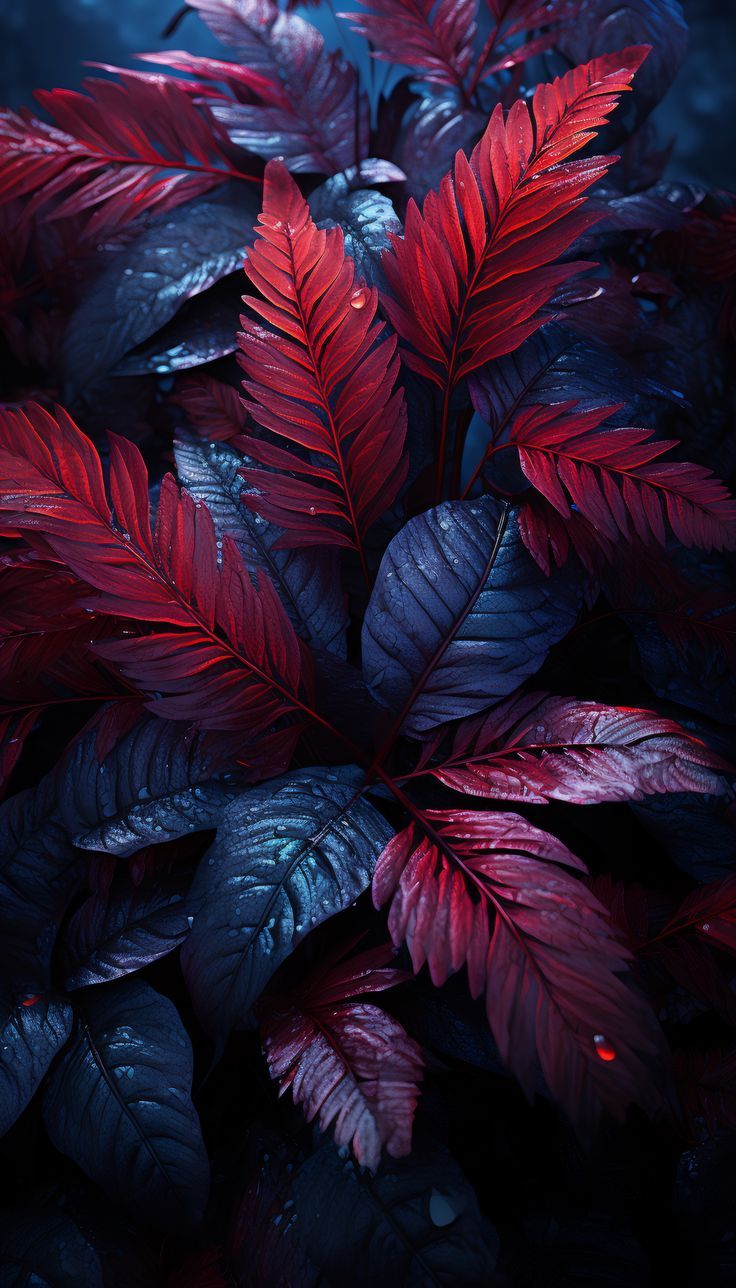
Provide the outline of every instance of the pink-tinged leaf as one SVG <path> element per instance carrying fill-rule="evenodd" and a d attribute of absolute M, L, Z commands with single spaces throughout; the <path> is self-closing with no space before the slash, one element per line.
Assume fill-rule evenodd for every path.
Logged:
<path fill-rule="evenodd" d="M 281 1095 L 290 1089 L 296 1103 L 301 1104 L 309 1121 L 318 1117 L 322 1131 L 333 1125 L 337 1146 L 350 1146 L 358 1162 L 375 1172 L 383 1149 L 394 1158 L 410 1153 L 412 1124 L 423 1066 L 421 1051 L 396 1020 L 373 1004 L 358 1000 L 362 994 L 388 989 L 406 977 L 403 972 L 386 968 L 392 954 L 384 949 L 370 950 L 360 956 L 319 969 L 282 1006 L 277 1002 L 262 1026 L 264 1045 L 271 1076 L 279 1082 Z"/>
<path fill-rule="evenodd" d="M 426 963 L 436 986 L 466 965 L 471 994 L 484 994 L 488 1021 L 502 1057 L 531 1098 L 538 1062 L 550 1090 L 583 1135 L 592 1131 L 602 1105 L 619 1119 L 633 1100 L 652 1110 L 660 1103 L 646 1062 L 660 1052 L 658 1028 L 646 1005 L 619 977 L 632 958 L 594 894 L 563 867 L 585 868 L 563 844 L 516 815 L 457 811 L 414 811 L 418 820 L 390 842 L 376 866 L 373 890 L 376 907 L 390 902 L 388 926 L 395 944 L 406 942 L 416 972 Z"/>
<path fill-rule="evenodd" d="M 56 556 L 93 591 L 88 604 L 105 613 L 156 626 L 154 633 L 123 632 L 120 638 L 95 643 L 95 653 L 119 669 L 133 687 L 147 696 L 149 709 L 166 718 L 197 722 L 203 729 L 240 731 L 245 743 L 266 733 L 277 719 L 308 711 L 309 680 L 304 654 L 274 590 L 265 578 L 255 587 L 231 538 L 224 539 L 220 565 L 211 516 L 167 476 L 161 485 L 155 529 L 150 526 L 147 471 L 136 446 L 111 434 L 110 499 L 106 496 L 100 459 L 93 445 L 61 408 L 55 418 L 32 403 L 23 411 L 7 411 L 0 415 L 0 506 L 10 530 L 40 534 Z"/>
<path fill-rule="evenodd" d="M 206 376 L 191 375 L 180 379 L 170 401 L 179 405 L 185 413 L 189 423 L 200 436 L 210 441 L 227 441 L 244 432 L 246 417 L 242 399 L 234 388 L 224 383 Z"/>
<path fill-rule="evenodd" d="M 0 113 L 0 202 L 26 196 L 25 218 L 40 210 L 46 218 L 57 219 L 91 212 L 87 229 L 89 237 L 119 227 L 146 211 L 164 212 L 230 179 L 257 181 L 233 165 L 226 154 L 227 137 L 205 106 L 195 106 L 184 82 L 164 75 L 149 75 L 114 69 L 118 82 L 90 78 L 85 84 L 86 93 L 66 90 L 37 91 L 38 100 L 52 118 L 52 125 L 32 117 L 25 109 L 19 113 L 6 109 Z"/>
<path fill-rule="evenodd" d="M 192 0 L 191 6 L 223 43 L 229 46 L 243 68 L 233 101 L 212 100 L 211 111 L 233 143 L 268 160 L 279 156 L 292 172 L 333 174 L 342 171 L 368 155 L 369 119 L 367 98 L 359 89 L 356 71 L 339 51 L 328 51 L 320 31 L 298 14 L 283 11 L 271 0 Z M 211 81 L 224 81 L 222 63 L 208 70 L 204 58 L 193 71 Z M 169 54 L 147 56 L 155 61 L 169 61 Z M 226 77 L 233 86 L 233 73 Z"/>
<path fill-rule="evenodd" d="M 240 361 L 246 373 L 247 411 L 257 426 L 289 444 L 287 450 L 261 438 L 243 437 L 236 442 L 249 456 L 273 472 L 248 467 L 242 474 L 258 494 L 248 493 L 243 501 L 285 530 L 279 545 L 339 545 L 357 550 L 365 566 L 364 545 L 366 531 L 395 500 L 409 467 L 405 453 L 406 413 L 403 390 L 394 390 L 399 367 L 395 341 L 376 318 L 378 292 L 355 279 L 353 260 L 345 255 L 342 229 L 318 230 L 294 181 L 280 162 L 270 162 L 265 171 L 263 210 L 257 239 L 246 261 L 246 276 L 260 295 L 243 297 L 255 317 L 243 316 Z"/>
<path fill-rule="evenodd" d="M 463 81 L 471 63 L 476 26 L 477 0 L 400 0 L 365 0 L 365 9 L 371 12 L 344 13 L 339 16 L 354 20 L 354 30 L 368 38 L 374 58 L 400 64 L 422 71 L 426 81 L 439 85 L 447 85 L 463 89 Z"/>
<path fill-rule="evenodd" d="M 674 721 L 645 710 L 611 706 L 589 701 L 530 693 L 508 699 L 489 714 L 460 723 L 449 752 L 433 764 L 437 742 L 425 752 L 418 773 L 430 773 L 447 786 L 468 796 L 543 804 L 556 799 L 580 805 L 623 800 L 640 800 L 651 794 L 688 791 L 717 794 L 725 790 L 724 773 L 730 772 L 727 763 Z"/>

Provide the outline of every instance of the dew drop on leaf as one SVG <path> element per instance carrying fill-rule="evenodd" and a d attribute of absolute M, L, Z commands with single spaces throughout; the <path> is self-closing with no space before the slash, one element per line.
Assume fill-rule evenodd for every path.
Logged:
<path fill-rule="evenodd" d="M 594 1043 L 598 1057 L 605 1062 L 610 1062 L 616 1059 L 616 1051 L 614 1047 L 603 1034 L 594 1034 Z"/>
<path fill-rule="evenodd" d="M 351 297 L 350 303 L 353 308 L 357 310 L 363 309 L 368 301 L 369 297 L 369 292 L 366 287 L 362 287 L 355 290 Z"/>
<path fill-rule="evenodd" d="M 430 1218 L 433 1224 L 438 1227 L 444 1227 L 456 1220 L 458 1213 L 451 1205 L 447 1198 L 434 1188 L 431 1192 L 429 1202 L 429 1212 Z"/>

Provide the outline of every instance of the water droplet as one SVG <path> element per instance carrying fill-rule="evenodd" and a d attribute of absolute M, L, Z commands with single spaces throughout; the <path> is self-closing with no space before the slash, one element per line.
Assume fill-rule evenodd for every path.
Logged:
<path fill-rule="evenodd" d="M 594 1035 L 593 1040 L 598 1057 L 605 1062 L 610 1062 L 616 1059 L 616 1051 L 614 1047 L 603 1034 L 598 1033 Z"/>
<path fill-rule="evenodd" d="M 433 1224 L 438 1227 L 443 1227 L 449 1225 L 456 1219 L 458 1214 L 451 1205 L 447 1198 L 436 1189 L 432 1189 L 429 1201 L 429 1212 L 430 1218 Z"/>
<path fill-rule="evenodd" d="M 187 922 L 190 929 L 193 927 L 194 922 L 194 918 L 191 914 L 187 918 Z"/>
<path fill-rule="evenodd" d="M 710 932 L 710 922 L 703 922 L 700 927 L 701 931 L 707 934 Z"/>
<path fill-rule="evenodd" d="M 313 504 L 309 506 L 309 511 L 310 515 L 314 515 L 316 512 L 316 508 Z"/>
<path fill-rule="evenodd" d="M 357 310 L 363 309 L 367 303 L 370 297 L 370 292 L 366 287 L 362 287 L 355 290 L 351 297 L 350 303 L 353 308 Z"/>

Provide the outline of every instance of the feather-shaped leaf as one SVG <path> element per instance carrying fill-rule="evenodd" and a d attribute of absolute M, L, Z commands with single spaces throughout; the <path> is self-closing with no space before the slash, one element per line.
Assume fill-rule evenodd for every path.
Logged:
<path fill-rule="evenodd" d="M 570 517 L 572 507 L 609 542 L 637 537 L 643 542 L 666 543 L 666 523 L 682 545 L 721 549 L 736 549 L 736 504 L 725 487 L 708 469 L 692 463 L 659 459 L 674 442 L 654 440 L 651 429 L 600 427 L 617 406 L 583 411 L 568 402 L 549 407 L 529 407 L 515 418 L 507 443 L 491 451 L 510 446 L 518 450 L 521 469 L 531 484 L 564 519 Z M 532 555 L 543 568 L 548 559 L 546 546 L 540 551 L 537 545 L 538 532 L 522 526 L 522 535 Z M 574 543 L 576 528 L 570 528 L 570 538 Z"/>
<path fill-rule="evenodd" d="M 469 158 L 458 152 L 453 171 L 443 179 L 438 192 L 427 195 L 421 213 L 412 200 L 408 205 L 403 239 L 397 239 L 383 261 L 391 295 L 383 302 L 387 316 L 405 344 L 404 361 L 442 389 L 444 397 L 437 465 L 438 496 L 443 475 L 451 393 L 460 379 L 490 360 L 511 352 L 545 320 L 541 310 L 561 284 L 585 266 L 577 262 L 555 263 L 596 218 L 583 208 L 585 191 L 610 168 L 611 157 L 570 158 L 595 136 L 598 127 L 604 124 L 648 52 L 646 48 L 633 48 L 595 60 L 536 90 L 530 107 L 519 99 L 505 118 L 501 104 L 495 108 L 485 133 Z"/>
<path fill-rule="evenodd" d="M 407 943 L 416 972 L 427 962 L 433 984 L 442 985 L 448 976 L 466 966 L 472 996 L 485 995 L 487 1018 L 501 1055 L 531 1098 L 538 1060 L 552 1094 L 584 1136 L 594 1127 L 601 1105 L 620 1118 L 632 1100 L 653 1109 L 659 1101 L 645 1062 L 658 1050 L 657 1028 L 647 1007 L 619 978 L 631 957 L 593 893 L 558 864 L 584 870 L 582 863 L 559 841 L 515 814 L 462 811 L 423 811 L 417 822 L 393 838 L 376 865 L 373 888 L 375 906 L 390 902 L 389 929 L 395 944 Z"/>
<path fill-rule="evenodd" d="M 356 549 L 365 563 L 365 532 L 394 501 L 405 478 L 408 464 L 404 452 L 406 415 L 403 391 L 394 389 L 399 367 L 395 338 L 385 335 L 384 323 L 376 322 L 377 292 L 355 280 L 353 261 L 345 255 L 341 228 L 318 230 L 294 181 L 279 162 L 268 163 L 264 183 L 264 205 L 257 240 L 246 261 L 246 274 L 262 297 L 243 297 L 259 320 L 243 317 L 240 361 L 247 375 L 248 410 L 254 422 L 292 445 L 288 451 L 263 439 L 244 438 L 239 445 L 260 464 L 289 473 L 270 474 L 248 468 L 243 475 L 262 495 L 246 497 L 246 502 L 285 530 L 281 545 L 333 544 Z"/>
<path fill-rule="evenodd" d="M 211 516 L 168 477 L 161 484 L 155 528 L 150 527 L 147 473 L 140 452 L 126 440 L 111 436 L 110 501 L 105 493 L 100 459 L 93 445 L 60 408 L 55 419 L 36 405 L 0 414 L 0 509 L 11 513 L 7 522 L 14 530 L 41 533 L 60 560 L 97 592 L 90 602 L 107 613 L 174 628 L 97 644 L 97 653 L 118 667 L 130 682 L 148 695 L 151 710 L 170 719 L 196 721 L 204 728 L 241 731 L 244 739 L 261 735 L 281 716 L 307 709 L 303 696 L 304 655 L 271 584 L 264 579 L 256 589 L 230 537 L 224 539 L 220 566 Z M 272 751 L 282 758 L 292 728 Z"/>
<path fill-rule="evenodd" d="M 365 0 L 365 12 L 340 14 L 354 21 L 354 30 L 369 39 L 373 57 L 422 71 L 427 82 L 452 86 L 464 91 L 464 79 L 471 62 L 476 31 L 477 0 Z"/>
<path fill-rule="evenodd" d="M 118 75 L 118 82 L 90 78 L 85 84 L 86 93 L 67 90 L 37 91 L 37 98 L 54 122 L 49 125 L 26 112 L 0 112 L 0 201 L 30 196 L 25 206 L 25 218 L 39 210 L 56 219 L 91 211 L 86 234 L 90 237 L 121 226 L 148 210 L 164 212 L 230 179 L 255 181 L 254 177 L 238 170 L 225 154 L 226 135 L 205 106 L 195 106 L 183 82 L 169 77 L 112 69 Z"/>
<path fill-rule="evenodd" d="M 168 876 L 136 886 L 125 876 L 114 882 L 108 892 L 92 894 L 74 914 L 65 930 L 63 939 L 67 989 L 72 990 L 104 982 L 130 974 L 172 952 L 186 937 L 190 930 L 194 912 L 194 904 L 186 898 L 189 878 L 178 870 Z"/>
<path fill-rule="evenodd" d="M 650 794 L 687 791 L 718 793 L 725 785 L 721 776 L 729 767 L 699 739 L 691 735 L 676 722 L 644 710 L 614 707 L 594 702 L 532 693 L 510 699 L 487 715 L 460 724 L 449 752 L 434 765 L 425 753 L 426 771 L 453 789 L 472 796 L 540 804 L 555 799 L 581 805 L 620 800 L 639 800 Z"/>
<path fill-rule="evenodd" d="M 282 12 L 272 0 L 192 0 L 191 5 L 221 41 L 229 46 L 247 70 L 255 104 L 213 101 L 212 112 L 234 143 L 267 159 L 281 156 L 290 170 L 330 174 L 342 171 L 368 153 L 368 104 L 364 95 L 358 93 L 356 73 L 339 52 L 327 52 L 322 34 L 299 14 Z M 215 72 L 213 79 L 222 80 L 222 74 Z"/>
<path fill-rule="evenodd" d="M 245 427 L 245 410 L 239 393 L 230 385 L 203 375 L 193 375 L 180 378 L 169 401 L 180 406 L 186 415 L 189 426 L 204 439 L 210 442 L 224 442 L 242 433 Z"/>
<path fill-rule="evenodd" d="M 386 969 L 392 955 L 384 949 L 373 949 L 349 960 L 318 968 L 282 1005 L 276 998 L 261 1028 L 271 1077 L 279 1081 L 281 1094 L 290 1089 L 309 1121 L 318 1117 L 322 1131 L 333 1125 L 336 1145 L 350 1147 L 359 1163 L 375 1172 L 383 1149 L 394 1158 L 410 1152 L 412 1124 L 422 1067 L 421 1051 L 392 1016 L 362 999 L 362 994 L 383 990 L 407 978 L 404 972 Z"/>
<path fill-rule="evenodd" d="M 230 806 L 219 828 L 215 844 L 200 866 L 190 894 L 198 905 L 194 925 L 182 951 L 182 967 L 200 1019 L 207 1028 L 224 1035 L 233 1028 L 248 1026 L 250 1010 L 273 973 L 311 929 L 353 902 L 369 885 L 375 862 L 391 832 L 377 809 L 361 798 L 362 775 L 356 770 L 344 767 L 333 771 L 318 769 L 300 771 L 247 793 Z"/>
<path fill-rule="evenodd" d="M 201 1218 L 208 1195 L 209 1167 L 197 1114 L 191 1100 L 193 1059 L 190 1041 L 174 1005 L 140 980 L 123 980 L 85 993 L 73 1042 L 52 1072 L 44 1100 L 44 1118 L 51 1140 L 115 1201 L 124 1204 L 141 1222 L 177 1232 L 186 1221 L 196 1224 Z"/>
<path fill-rule="evenodd" d="M 573 626 L 580 604 L 580 577 L 566 571 L 552 583 L 546 582 L 520 542 L 515 513 L 489 497 L 467 502 L 447 502 L 411 520 L 392 541 L 384 555 L 362 628 L 364 677 L 376 698 L 396 713 L 404 732 L 419 737 L 440 723 L 477 713 L 509 694 L 540 667 L 550 648 Z"/>
<path fill-rule="evenodd" d="M 65 1001 L 41 997 L 30 1004 L 21 1004 L 0 1019 L 0 1138 L 8 1131 L 30 1101 L 54 1058 L 64 1045 L 71 1033 L 73 1014 L 71 1006 Z"/>
<path fill-rule="evenodd" d="M 345 634 L 347 617 L 339 574 L 337 550 L 283 549 L 279 547 L 280 529 L 242 503 L 243 483 L 240 474 L 244 459 L 231 448 L 181 441 L 174 445 L 178 476 L 193 497 L 206 505 L 212 517 L 218 541 L 227 535 L 233 540 L 249 572 L 260 577 L 265 574 L 275 586 L 285 610 L 296 631 L 314 646 L 344 657 L 346 652 Z"/>

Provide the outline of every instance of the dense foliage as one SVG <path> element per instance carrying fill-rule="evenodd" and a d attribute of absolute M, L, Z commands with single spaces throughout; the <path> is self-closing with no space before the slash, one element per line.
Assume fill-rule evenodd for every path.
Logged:
<path fill-rule="evenodd" d="M 732 956 L 736 951 L 734 703 L 736 506 L 725 483 L 736 465 L 728 376 L 736 340 L 736 205 L 729 195 L 669 181 L 648 119 L 685 54 L 686 33 L 678 0 L 375 0 L 326 24 L 265 0 L 191 0 L 170 31 L 202 19 L 223 44 L 221 58 L 152 53 L 141 72 L 102 67 L 80 91 L 38 91 L 41 113 L 0 113 L 0 287 L 3 385 L 0 415 L 0 770 L 7 797 L 0 811 L 0 1119 L 9 1208 L 0 1221 L 0 1285 L 498 1285 L 658 1283 L 671 1258 L 692 1284 L 731 1282 L 730 1209 L 702 1219 L 702 1204 L 735 1151 L 736 1061 Z M 677 1173 L 677 1222 L 666 1212 Z"/>

